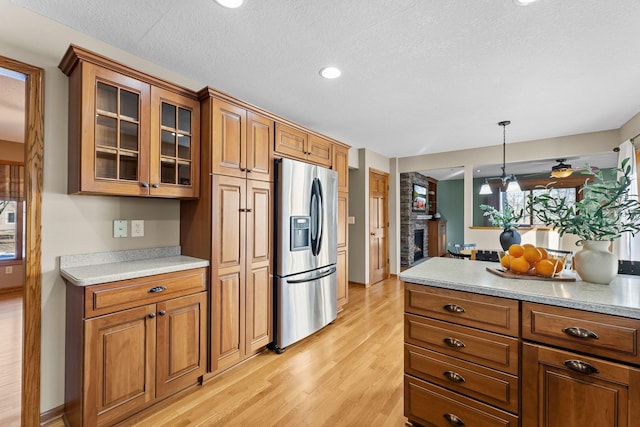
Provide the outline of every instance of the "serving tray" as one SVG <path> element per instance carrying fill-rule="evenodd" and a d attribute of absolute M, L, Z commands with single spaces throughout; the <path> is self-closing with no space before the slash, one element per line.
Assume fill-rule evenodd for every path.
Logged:
<path fill-rule="evenodd" d="M 525 274 L 517 274 L 510 271 L 499 268 L 486 267 L 486 270 L 491 273 L 505 278 L 519 279 L 536 280 L 546 281 L 575 282 L 577 278 L 573 277 L 547 277 Z"/>

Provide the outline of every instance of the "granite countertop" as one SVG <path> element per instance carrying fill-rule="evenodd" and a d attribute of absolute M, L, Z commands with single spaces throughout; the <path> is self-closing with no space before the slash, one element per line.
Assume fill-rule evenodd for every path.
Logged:
<path fill-rule="evenodd" d="M 85 286 L 172 272 L 204 267 L 210 265 L 207 260 L 181 255 L 180 246 L 155 248 L 73 255 L 60 256 L 60 273 L 70 284 L 78 286 Z"/>
<path fill-rule="evenodd" d="M 562 281 L 547 281 L 528 279 L 512 279 L 500 277 L 487 271 L 487 267 L 500 268 L 499 263 L 445 258 L 431 258 L 426 261 L 402 272 L 398 277 L 405 282 L 476 293 L 583 310 L 640 319 L 640 276 L 619 275 L 608 285 L 595 284 L 578 280 L 574 282 Z"/>

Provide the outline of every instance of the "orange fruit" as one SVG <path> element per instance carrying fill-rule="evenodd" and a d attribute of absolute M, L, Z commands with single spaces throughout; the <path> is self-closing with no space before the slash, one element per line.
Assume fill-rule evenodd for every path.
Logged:
<path fill-rule="evenodd" d="M 500 260 L 501 265 L 505 268 L 508 269 L 510 268 L 511 260 L 514 257 L 507 253 L 506 253 Z"/>
<path fill-rule="evenodd" d="M 511 244 L 508 250 L 509 255 L 513 256 L 514 257 L 519 257 L 523 255 L 524 249 L 521 245 L 517 244 Z"/>
<path fill-rule="evenodd" d="M 558 259 L 556 263 L 555 264 L 555 273 L 558 273 L 562 271 L 563 270 L 565 261 L 562 259 Z"/>
<path fill-rule="evenodd" d="M 511 261 L 510 268 L 513 272 L 518 273 L 525 273 L 529 270 L 530 266 L 529 264 L 524 257 L 518 257 L 516 258 L 512 258 Z"/>
<path fill-rule="evenodd" d="M 550 277 L 554 274 L 555 270 L 555 265 L 553 261 L 546 259 L 542 259 L 535 264 L 536 274 L 541 276 Z"/>
<path fill-rule="evenodd" d="M 533 265 L 542 259 L 542 255 L 538 249 L 535 247 L 531 246 L 529 247 L 525 247 L 523 257 L 527 262 Z"/>
<path fill-rule="evenodd" d="M 527 243 L 522 245 L 525 249 L 529 247 L 536 247 L 533 244 Z"/>
<path fill-rule="evenodd" d="M 543 260 L 548 258 L 549 257 L 547 252 L 545 248 L 541 247 L 535 247 L 540 251 Z"/>

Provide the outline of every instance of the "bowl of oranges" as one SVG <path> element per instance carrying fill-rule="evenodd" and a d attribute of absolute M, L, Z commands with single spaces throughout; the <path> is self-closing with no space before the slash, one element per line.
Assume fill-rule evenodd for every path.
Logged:
<path fill-rule="evenodd" d="M 514 244 L 509 247 L 508 251 L 500 252 L 499 255 L 501 265 L 507 270 L 516 274 L 537 276 L 550 278 L 558 276 L 563 270 L 567 260 L 565 256 L 556 256 L 549 254 L 545 248 L 535 246 L 531 244 Z"/>

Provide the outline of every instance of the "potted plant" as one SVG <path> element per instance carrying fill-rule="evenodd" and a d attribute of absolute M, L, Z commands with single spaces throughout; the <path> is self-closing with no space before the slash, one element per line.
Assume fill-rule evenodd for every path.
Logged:
<path fill-rule="evenodd" d="M 593 172 L 588 164 L 585 173 L 593 179 L 587 179 L 579 192 L 583 197 L 574 204 L 567 203 L 566 197 L 560 197 L 552 191 L 529 198 L 528 207 L 534 215 L 544 223 L 555 228 L 560 235 L 573 234 L 581 238 L 576 244 L 584 248 L 574 256 L 575 269 L 583 280 L 595 283 L 608 284 L 616 275 L 618 270 L 617 257 L 609 251 L 610 243 L 626 232 L 634 234 L 640 231 L 640 204 L 636 197 L 631 197 L 631 168 L 628 157 L 621 162 L 621 167 L 613 169 L 611 179 L 605 179 L 602 171 Z M 546 188 L 553 189 L 551 182 Z"/>
<path fill-rule="evenodd" d="M 518 211 L 513 208 L 506 200 L 502 212 L 491 205 L 481 204 L 480 207 L 484 212 L 483 216 L 487 217 L 492 226 L 497 227 L 501 227 L 503 230 L 500 236 L 500 243 L 503 250 L 507 251 L 512 244 L 519 244 L 521 241 L 521 237 L 516 229 L 518 225 L 517 223 L 523 216 L 523 212 L 522 208 Z"/>

